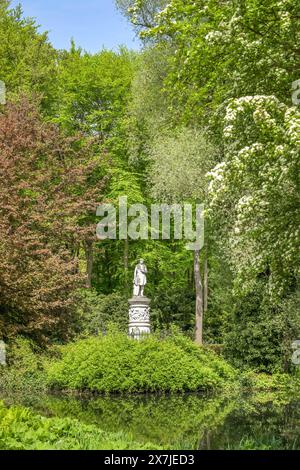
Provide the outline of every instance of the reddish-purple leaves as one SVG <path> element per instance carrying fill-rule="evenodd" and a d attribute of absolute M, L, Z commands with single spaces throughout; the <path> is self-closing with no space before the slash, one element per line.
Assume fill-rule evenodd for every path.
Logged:
<path fill-rule="evenodd" d="M 92 237 L 95 229 L 92 216 L 101 197 L 104 180 L 95 182 L 95 178 L 90 178 L 99 163 L 99 159 L 95 159 L 90 146 L 81 142 L 78 137 L 64 137 L 55 125 L 43 122 L 36 107 L 23 98 L 18 104 L 7 104 L 4 114 L 0 114 L 0 332 L 6 336 L 18 332 L 25 332 L 41 338 L 52 332 L 66 336 L 76 307 L 76 289 L 81 283 L 82 277 L 78 270 L 78 262 L 76 254 L 81 243 Z"/>

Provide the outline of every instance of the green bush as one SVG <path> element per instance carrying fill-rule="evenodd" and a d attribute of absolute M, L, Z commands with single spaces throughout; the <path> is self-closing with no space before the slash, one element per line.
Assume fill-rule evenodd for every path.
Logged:
<path fill-rule="evenodd" d="M 280 391 L 288 393 L 293 393 L 300 389 L 300 381 L 298 377 L 287 374 L 281 373 L 275 373 L 272 375 L 264 373 L 257 373 L 254 371 L 248 371 L 241 374 L 240 378 L 240 382 L 243 387 L 253 391 Z"/>
<path fill-rule="evenodd" d="M 185 289 L 178 286 L 174 286 L 171 288 L 166 289 L 157 287 L 151 298 L 151 321 L 154 328 L 164 330 L 170 328 L 171 325 L 175 325 L 185 332 L 189 332 L 192 337 L 194 330 L 195 302 L 195 297 L 194 293 L 191 289 L 185 288 Z"/>
<path fill-rule="evenodd" d="M 26 408 L 18 407 L 6 408 L 0 401 L 0 450 L 119 450 L 160 449 L 149 442 L 144 444 L 134 442 L 131 435 L 123 432 L 115 433 L 108 433 L 101 430 L 98 426 L 82 424 L 75 419 L 63 418 L 47 418 L 34 414 Z"/>
<path fill-rule="evenodd" d="M 134 392 L 176 392 L 209 390 L 224 386 L 228 382 L 232 383 L 235 378 L 235 372 L 224 360 L 213 353 L 198 347 L 189 339 L 177 334 L 163 340 L 153 335 L 140 341 L 135 341 L 120 333 L 112 332 L 105 337 L 89 338 L 61 347 L 61 360 L 51 363 L 46 367 L 49 386 L 54 388 L 83 391 L 87 390 L 103 393 Z"/>
<path fill-rule="evenodd" d="M 7 346 L 7 360 L 8 364 L 5 368 L 0 366 L 0 392 L 5 393 L 8 397 L 11 393 L 18 394 L 44 392 L 46 388 L 45 376 L 43 366 L 44 357 L 41 354 L 41 350 L 37 349 L 35 344 L 31 341 L 22 337 L 19 337 L 12 343 Z"/>
<path fill-rule="evenodd" d="M 261 283 L 257 282 L 257 290 L 249 295 L 241 298 L 236 306 L 236 310 L 232 318 L 230 328 L 225 336 L 225 341 L 224 354 L 236 368 L 253 369 L 266 373 L 286 372 L 290 371 L 292 351 L 291 346 L 293 340 L 300 338 L 300 291 L 296 292 L 278 304 L 276 308 L 263 298 L 263 292 Z"/>
<path fill-rule="evenodd" d="M 118 325 L 120 331 L 126 332 L 128 328 L 128 309 L 129 307 L 127 298 L 117 293 L 114 293 L 106 296 L 98 294 L 94 291 L 86 290 L 86 289 L 81 292 L 81 301 L 78 308 L 79 320 L 77 328 L 79 334 L 84 335 L 96 335 L 101 334 L 106 331 L 111 323 Z"/>

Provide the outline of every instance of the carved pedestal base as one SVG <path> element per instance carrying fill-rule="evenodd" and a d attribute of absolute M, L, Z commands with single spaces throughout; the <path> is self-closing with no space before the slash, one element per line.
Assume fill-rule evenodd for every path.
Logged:
<path fill-rule="evenodd" d="M 141 339 L 144 335 L 148 335 L 151 333 L 150 316 L 150 300 L 146 297 L 134 297 L 128 301 L 130 306 L 129 311 L 129 336 L 135 339 Z"/>

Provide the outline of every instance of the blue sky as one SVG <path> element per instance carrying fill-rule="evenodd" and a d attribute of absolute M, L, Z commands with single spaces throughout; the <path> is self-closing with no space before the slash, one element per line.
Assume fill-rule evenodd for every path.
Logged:
<path fill-rule="evenodd" d="M 12 0 L 12 7 L 20 3 L 23 8 L 25 16 L 36 17 L 38 25 L 41 25 L 41 31 L 49 31 L 49 37 L 53 45 L 58 49 L 69 48 L 70 40 L 73 36 L 77 45 L 90 52 L 96 52 L 104 47 L 116 50 L 119 45 L 126 45 L 130 48 L 139 49 L 139 43 L 130 25 L 120 14 L 116 9 L 114 5 L 114 0 Z"/>

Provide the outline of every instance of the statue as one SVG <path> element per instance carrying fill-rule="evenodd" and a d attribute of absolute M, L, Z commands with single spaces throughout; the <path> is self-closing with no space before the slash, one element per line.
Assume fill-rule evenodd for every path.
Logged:
<path fill-rule="evenodd" d="M 147 283 L 147 268 L 143 259 L 140 259 L 138 264 L 135 266 L 133 285 L 134 283 L 133 298 L 129 299 L 129 336 L 133 339 L 138 340 L 142 340 L 143 338 L 151 333 L 150 314 L 150 306 L 151 300 L 144 295 L 144 288 Z"/>
<path fill-rule="evenodd" d="M 0 365 L 2 366 L 6 366 L 6 346 L 4 342 L 5 341 L 0 340 Z"/>
<path fill-rule="evenodd" d="M 138 264 L 135 269 L 134 276 L 134 282 L 133 280 L 134 287 L 133 296 L 136 297 L 144 297 L 144 288 L 147 283 L 147 278 L 146 276 L 147 272 L 147 268 L 145 264 L 143 259 L 140 259 Z"/>

